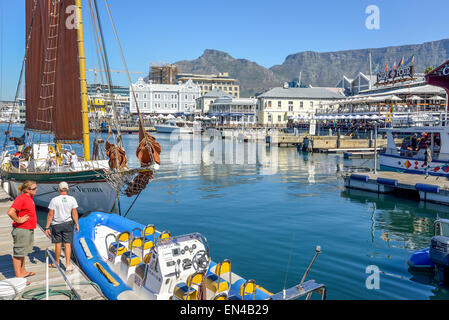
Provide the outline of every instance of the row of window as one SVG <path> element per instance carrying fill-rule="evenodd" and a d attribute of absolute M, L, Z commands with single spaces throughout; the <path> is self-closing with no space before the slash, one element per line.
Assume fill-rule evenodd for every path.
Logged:
<path fill-rule="evenodd" d="M 164 109 L 176 109 L 178 108 L 178 104 L 170 104 L 170 108 L 168 104 L 164 104 Z M 154 108 L 157 109 L 162 109 L 162 107 L 161 103 L 154 103 Z M 145 109 L 149 108 L 148 104 L 146 103 L 147 102 L 143 103 L 143 108 Z M 190 106 L 188 104 L 184 104 L 184 106 L 186 109 Z"/>
<path fill-rule="evenodd" d="M 221 90 L 225 90 L 232 91 L 233 89 L 233 87 L 226 87 L 218 86 L 220 87 L 216 87 Z M 212 90 L 213 87 L 211 86 L 200 86 L 201 90 Z M 234 91 L 238 91 L 238 87 L 234 87 Z"/>
<path fill-rule="evenodd" d="M 288 105 L 289 111 L 293 111 L 293 101 L 288 101 Z M 272 101 L 267 101 L 265 104 L 265 108 L 272 108 Z M 302 101 L 301 100 L 299 106 L 301 109 L 304 108 L 304 102 Z M 279 109 L 280 108 L 282 107 L 282 101 L 278 101 L 277 105 Z M 310 101 L 310 108 L 313 108 L 314 104 L 314 101 Z"/>
<path fill-rule="evenodd" d="M 166 100 L 170 98 L 170 99 L 175 100 L 173 99 L 178 99 L 178 94 L 164 94 L 164 99 Z M 184 95 L 185 100 L 189 100 L 190 96 L 194 101 L 196 99 L 196 95 L 193 95 L 191 96 L 187 94 Z M 158 99 L 160 100 L 162 99 L 162 95 L 159 93 L 154 93 L 154 99 Z M 140 96 L 144 99 L 147 99 L 147 94 L 143 94 Z M 139 99 L 139 93 L 136 93 L 136 98 Z"/>

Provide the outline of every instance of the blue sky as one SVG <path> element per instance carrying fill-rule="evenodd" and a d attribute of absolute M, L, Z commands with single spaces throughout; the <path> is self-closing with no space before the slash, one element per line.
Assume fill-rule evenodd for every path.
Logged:
<path fill-rule="evenodd" d="M 206 0 L 181 1 L 127 0 L 109 0 L 110 5 L 130 70 L 147 72 L 151 62 L 171 62 L 196 59 L 207 49 L 215 49 L 227 52 L 233 57 L 251 60 L 265 67 L 281 64 L 289 54 L 310 50 L 322 52 L 412 44 L 449 38 L 449 0 L 393 0 L 388 1 L 368 0 L 313 1 L 293 0 L 232 0 L 222 1 Z M 24 0 L 0 0 L 0 99 L 13 99 L 24 53 L 25 35 L 25 23 Z M 102 18 L 112 69 L 124 70 L 104 9 Z M 88 68 L 93 68 L 96 62 L 87 9 L 84 13 Z M 377 5 L 380 11 L 380 30 L 368 30 L 364 24 L 368 16 L 364 10 L 370 5 Z M 114 80 L 117 84 L 126 85 L 124 75 L 114 74 Z M 101 10 L 105 1 L 97 0 Z M 93 81 L 93 74 L 89 74 L 89 80 Z M 133 81 L 139 76 L 133 75 Z"/>

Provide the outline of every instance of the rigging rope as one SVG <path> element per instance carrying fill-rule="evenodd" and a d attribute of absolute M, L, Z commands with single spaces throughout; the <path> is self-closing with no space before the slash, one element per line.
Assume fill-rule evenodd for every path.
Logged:
<path fill-rule="evenodd" d="M 14 101 L 14 105 L 17 105 L 18 99 L 19 94 L 23 78 L 24 71 L 25 69 L 25 65 L 28 57 L 29 47 L 31 39 L 35 17 L 38 0 L 34 0 L 34 4 L 30 23 L 30 29 L 29 33 L 27 37 L 25 52 L 23 60 L 20 74 L 18 84 L 16 90 Z M 6 151 L 6 148 L 8 141 L 9 136 L 11 132 L 12 116 L 13 115 L 11 112 L 10 120 L 8 124 L 8 128 L 5 135 L 5 141 L 3 147 L 3 151 Z"/>

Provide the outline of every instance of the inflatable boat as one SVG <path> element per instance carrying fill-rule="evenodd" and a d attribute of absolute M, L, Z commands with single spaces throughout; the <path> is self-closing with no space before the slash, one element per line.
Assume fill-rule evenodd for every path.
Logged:
<path fill-rule="evenodd" d="M 304 297 L 308 300 L 315 291 L 324 300 L 326 296 L 326 286 L 313 280 L 305 281 L 308 272 L 320 251 L 317 246 L 317 251 L 302 280 L 298 285 L 274 294 L 260 286 L 252 279 L 244 279 L 231 271 L 231 261 L 226 259 L 217 263 L 211 260 L 208 243 L 205 237 L 198 233 L 174 236 L 167 231 L 157 231 L 154 225 L 143 225 L 115 214 L 94 212 L 79 219 L 79 232 L 74 233 L 73 250 L 79 264 L 90 280 L 98 284 L 106 298 L 113 300 L 135 300 L 139 299 L 162 300 L 290 300 Z"/>
<path fill-rule="evenodd" d="M 434 224 L 434 235 L 431 239 L 429 248 L 424 249 L 414 252 L 408 261 L 408 264 L 412 270 L 429 271 L 437 271 L 439 285 L 443 285 L 449 282 L 449 219 L 437 219 Z"/>

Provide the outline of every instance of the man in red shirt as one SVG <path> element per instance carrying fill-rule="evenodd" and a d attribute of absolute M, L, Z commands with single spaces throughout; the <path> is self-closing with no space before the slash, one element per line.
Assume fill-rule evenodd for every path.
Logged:
<path fill-rule="evenodd" d="M 37 225 L 37 217 L 33 198 L 37 191 L 37 186 L 35 181 L 26 181 L 18 190 L 22 192 L 15 200 L 8 211 L 8 215 L 13 221 L 13 228 L 12 235 L 14 243 L 13 254 L 13 266 L 16 277 L 25 278 L 36 274 L 33 272 L 27 272 L 25 268 L 25 256 L 32 252 L 34 240 L 34 230 Z"/>

